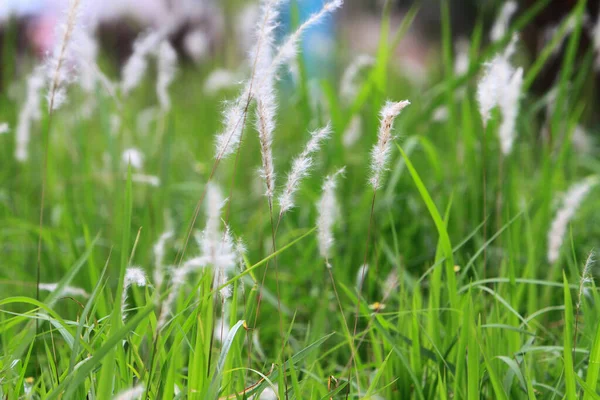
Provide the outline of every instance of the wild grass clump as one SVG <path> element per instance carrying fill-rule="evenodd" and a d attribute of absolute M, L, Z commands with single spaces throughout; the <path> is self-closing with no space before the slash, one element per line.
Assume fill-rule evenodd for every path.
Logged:
<path fill-rule="evenodd" d="M 78 20 L 83 4 L 72 0 L 50 59 L 14 76 L 10 91 L 0 93 L 0 131 L 4 164 L 0 198 L 3 267 L 0 272 L 0 397 L 9 399 L 270 398 L 288 399 L 597 398 L 600 373 L 600 297 L 595 285 L 594 251 L 600 218 L 594 203 L 598 174 L 593 135 L 596 103 L 587 83 L 594 72 L 598 46 L 579 52 L 586 2 L 578 2 L 536 55 L 527 62 L 523 41 L 528 27 L 547 5 L 543 0 L 523 11 L 512 1 L 499 8 L 489 37 L 479 24 L 467 39 L 453 41 L 450 2 L 441 2 L 442 29 L 440 61 L 428 65 L 425 83 L 418 83 L 396 64 L 397 49 L 420 10 L 415 6 L 404 15 L 401 25 L 391 30 L 391 2 L 385 3 L 375 55 L 354 55 L 350 44 L 339 38 L 334 56 L 339 75 L 311 82 L 301 44 L 309 29 L 338 15 L 342 0 L 324 1 L 321 10 L 303 20 L 287 0 L 261 0 L 253 22 L 252 46 L 247 54 L 238 54 L 232 29 L 211 63 L 189 66 L 170 40 L 177 28 L 176 18 L 162 29 L 141 32 L 122 68 L 111 67 L 92 34 Z M 548 94 L 531 91 L 548 63 L 562 65 Z M 290 5 L 291 33 L 284 37 L 280 21 Z M 238 12 L 238 3 L 227 1 L 227 12 Z"/>

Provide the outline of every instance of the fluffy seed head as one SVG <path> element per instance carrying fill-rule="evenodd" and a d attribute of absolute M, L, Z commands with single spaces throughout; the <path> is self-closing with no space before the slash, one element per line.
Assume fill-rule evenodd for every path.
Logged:
<path fill-rule="evenodd" d="M 331 135 L 331 127 L 329 123 L 326 126 L 311 133 L 311 138 L 302 153 L 293 160 L 291 170 L 288 175 L 286 185 L 283 192 L 279 197 L 280 216 L 294 207 L 294 196 L 297 191 L 302 180 L 308 176 L 313 165 L 313 160 L 314 154 L 320 149 L 321 143 Z"/>
<path fill-rule="evenodd" d="M 70 286 L 66 286 L 61 289 L 60 295 L 73 296 L 79 296 L 87 298 L 89 295 L 84 289 L 76 287 Z M 45 291 L 54 292 L 58 287 L 58 283 L 39 283 L 39 289 Z"/>
<path fill-rule="evenodd" d="M 155 50 L 161 41 L 163 36 L 162 32 L 147 32 L 137 38 L 133 45 L 133 52 L 123 67 L 122 72 L 121 89 L 125 95 L 135 88 L 141 83 L 148 66 L 148 58 Z"/>
<path fill-rule="evenodd" d="M 177 68 L 177 54 L 169 42 L 163 39 L 159 46 L 157 58 L 158 64 L 158 76 L 156 86 L 156 91 L 162 111 L 169 111 L 171 104 L 170 98 L 168 93 L 168 89 L 175 77 Z"/>
<path fill-rule="evenodd" d="M 340 83 L 340 97 L 344 102 L 349 103 L 353 101 L 358 93 L 358 87 L 357 82 L 360 71 L 374 64 L 375 60 L 372 56 L 361 54 L 352 61 L 343 73 Z"/>
<path fill-rule="evenodd" d="M 332 175 L 327 176 L 323 185 L 321 197 L 317 203 L 318 216 L 317 223 L 317 235 L 320 255 L 326 260 L 328 267 L 330 266 L 328 261 L 332 256 L 331 252 L 334 242 L 333 228 L 339 212 L 335 191 L 337 184 L 337 177 L 345 172 L 345 168 L 341 168 Z"/>
<path fill-rule="evenodd" d="M 18 161 L 23 162 L 27 160 L 29 155 L 28 146 L 30 139 L 30 131 L 32 122 L 40 119 L 41 115 L 40 104 L 41 96 L 40 92 L 44 85 L 45 72 L 43 67 L 36 67 L 27 79 L 27 88 L 25 102 L 22 106 L 19 114 L 15 132 L 16 136 L 15 140 L 16 144 L 15 153 L 15 157 Z"/>
<path fill-rule="evenodd" d="M 342 137 L 342 141 L 343 145 L 347 148 L 351 147 L 360 139 L 362 132 L 362 119 L 359 114 L 352 117 L 352 118 Z"/>
<path fill-rule="evenodd" d="M 75 80 L 74 62 L 74 43 L 78 40 L 78 36 L 81 28 L 78 24 L 80 10 L 80 0 L 71 0 L 63 21 L 58 26 L 58 36 L 60 39 L 56 44 L 45 64 L 49 86 L 47 96 L 48 107 L 49 111 L 53 111 L 59 108 L 66 100 L 66 86 L 70 83 Z"/>
<path fill-rule="evenodd" d="M 154 284 L 158 290 L 162 285 L 164 277 L 164 261 L 166 242 L 170 240 L 174 235 L 174 231 L 168 231 L 161 234 L 161 235 L 153 246 L 153 250 L 155 262 L 155 267 L 153 275 Z"/>
<path fill-rule="evenodd" d="M 136 400 L 140 399 L 142 395 L 143 395 L 145 390 L 145 386 L 143 384 L 139 384 L 134 387 L 129 389 L 127 389 L 121 392 L 114 397 L 114 400 Z"/>
<path fill-rule="evenodd" d="M 513 74 L 510 79 L 507 86 L 503 89 L 503 94 L 499 99 L 499 105 L 502 112 L 503 120 L 498 132 L 500 140 L 502 154 L 507 155 L 511 152 L 515 136 L 515 125 L 519 110 L 519 103 L 523 79 L 523 68 L 518 68 Z"/>
<path fill-rule="evenodd" d="M 493 42 L 500 40 L 506 33 L 511 18 L 517 10 L 518 6 L 515 1 L 508 1 L 503 5 L 493 26 L 490 32 L 490 37 Z"/>
<path fill-rule="evenodd" d="M 595 178 L 589 178 L 572 186 L 564 196 L 562 206 L 558 211 L 551 225 L 548 235 L 548 239 L 547 258 L 550 263 L 554 263 L 558 260 L 568 225 L 571 220 L 574 216 L 580 205 L 594 185 L 599 181 Z"/>
<path fill-rule="evenodd" d="M 138 170 L 142 170 L 144 162 L 144 155 L 139 149 L 131 147 L 123 151 L 121 159 L 124 165 L 131 165 L 132 168 Z"/>
<path fill-rule="evenodd" d="M 387 166 L 391 152 L 391 145 L 394 138 L 392 134 L 393 125 L 395 118 L 399 115 L 402 110 L 411 103 L 407 100 L 397 102 L 393 102 L 389 101 L 385 104 L 380 113 L 380 125 L 378 133 L 378 140 L 371 153 L 371 175 L 369 182 L 375 191 L 381 187 L 381 178 Z"/>
<path fill-rule="evenodd" d="M 209 74 L 204 83 L 203 89 L 206 94 L 213 95 L 224 89 L 235 87 L 239 85 L 241 79 L 238 73 L 232 71 L 221 69 L 216 69 Z"/>
<path fill-rule="evenodd" d="M 122 319 L 125 320 L 126 316 L 126 311 L 128 295 L 128 290 L 130 286 L 135 285 L 139 287 L 143 287 L 147 285 L 147 280 L 146 275 L 143 269 L 135 266 L 131 266 L 126 269 L 123 286 L 123 292 L 121 304 L 121 311 Z"/>
<path fill-rule="evenodd" d="M 262 161 L 262 166 L 260 174 L 265 184 L 267 197 L 271 206 L 275 188 L 275 174 L 272 150 L 273 133 L 275 128 L 276 102 L 274 90 L 272 86 L 272 82 L 268 82 L 269 88 L 264 88 L 259 92 L 256 101 L 256 120 L 255 125 L 259 135 L 260 148 Z"/>
<path fill-rule="evenodd" d="M 356 277 L 356 287 L 359 293 L 361 292 L 364 282 L 365 279 L 367 275 L 369 268 L 368 264 L 364 264 L 358 269 Z"/>
<path fill-rule="evenodd" d="M 223 121 L 224 129 L 216 138 L 216 144 L 215 159 L 222 159 L 234 153 L 240 141 L 246 118 L 246 101 L 249 96 L 250 87 L 248 83 L 238 98 L 234 101 L 230 102 L 226 102 L 223 114 Z"/>

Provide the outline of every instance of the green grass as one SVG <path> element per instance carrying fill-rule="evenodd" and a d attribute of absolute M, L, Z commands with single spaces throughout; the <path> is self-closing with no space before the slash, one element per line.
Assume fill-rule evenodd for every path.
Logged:
<path fill-rule="evenodd" d="M 214 162 L 213 136 L 221 129 L 222 100 L 234 98 L 234 90 L 210 97 L 201 91 L 205 77 L 226 58 L 231 69 L 239 64 L 228 48 L 207 65 L 182 67 L 171 90 L 172 110 L 154 119 L 147 133 L 137 128 L 139 112 L 157 103 L 150 78 L 130 96 L 116 101 L 99 86 L 93 116 L 84 119 L 77 112 L 88 96 L 76 87 L 69 89 L 69 103 L 51 117 L 47 113 L 33 126 L 29 162 L 14 160 L 14 133 L 0 136 L 0 238 L 2 259 L 0 271 L 0 398 L 109 399 L 119 392 L 141 384 L 148 398 L 245 398 L 271 388 L 283 399 L 367 398 L 463 399 L 597 399 L 600 356 L 600 293 L 589 283 L 580 308 L 575 309 L 583 263 L 600 234 L 595 191 L 582 205 L 569 226 L 559 260 L 551 266 L 546 259 L 547 237 L 561 195 L 570 185 L 600 173 L 595 153 L 581 153 L 570 143 L 575 127 L 594 115 L 594 92 L 587 87 L 592 71 L 591 55 L 576 57 L 580 29 L 566 37 L 566 52 L 557 81 L 557 106 L 550 122 L 554 139 L 548 143 L 540 137 L 543 100 L 528 91 L 523 97 L 513 152 L 503 160 L 496 134 L 500 118 L 497 114 L 487 126 L 485 158 L 482 154 L 483 128 L 474 94 L 482 63 L 505 46 L 513 31 L 522 31 L 549 2 L 541 0 L 518 17 L 501 43 L 487 44 L 480 22 L 473 32 L 470 67 L 464 76 L 454 75 L 449 1 L 441 1 L 442 33 L 438 62 L 432 64 L 426 88 L 416 86 L 393 65 L 395 49 L 420 9 L 411 9 L 400 26 L 391 29 L 387 6 L 374 66 L 367 70 L 355 99 L 339 99 L 337 79 L 320 81 L 324 102 L 313 109 L 305 71 L 297 87 L 282 87 L 273 150 L 280 189 L 292 159 L 308 139 L 308 132 L 331 120 L 335 133 L 317 156 L 315 172 L 301 185 L 296 208 L 283 217 L 276 236 L 276 253 L 272 253 L 272 224 L 268 203 L 257 186 L 260 151 L 255 129 L 249 124 L 238 156 L 222 161 L 211 179 Z M 246 242 L 245 268 L 227 277 L 233 296 L 224 303 L 217 293 L 210 267 L 189 275 L 177 294 L 172 313 L 160 332 L 156 326 L 171 285 L 128 288 L 128 317 L 121 316 L 125 269 L 130 265 L 142 266 L 150 278 L 156 265 L 152 246 L 164 231 L 174 230 L 175 238 L 167 242 L 165 265 L 176 265 L 200 252 L 193 238 L 182 255 L 189 226 L 209 179 L 229 197 L 225 218 L 234 235 Z M 368 186 L 369 152 L 376 140 L 379 109 L 387 99 L 409 99 L 412 104 L 397 119 L 393 161 L 371 211 L 372 189 Z M 322 179 L 345 164 L 346 172 L 338 187 L 340 215 L 331 265 L 335 288 L 318 250 L 315 226 Z M 122 151 L 134 145 L 145 153 L 143 172 L 160 177 L 159 187 L 134 182 L 131 169 L 121 162 Z M 0 93 L 0 120 L 14 126 L 24 94 L 24 77 L 8 75 L 18 99 Z M 525 86 L 529 88 L 566 32 L 564 23 L 537 59 L 525 60 Z M 363 118 L 363 134 L 353 147 L 342 146 L 342 133 L 356 113 Z M 36 293 L 38 235 L 42 241 L 40 281 L 58 283 L 57 291 Z M 357 293 L 355 277 L 367 250 L 369 269 L 361 293 Z M 41 231 L 38 219 L 44 174 L 46 179 L 45 215 Z M 57 293 L 67 285 L 86 289 L 88 298 Z M 434 121 L 431 114 L 441 105 L 450 112 L 447 121 Z M 45 129 L 49 129 L 47 172 L 42 171 Z M 218 341 L 221 317 L 232 330 Z M 193 231 L 204 229 L 203 202 Z M 348 59 L 340 42 L 338 58 L 340 71 Z M 396 285 L 386 291 L 385 280 L 396 275 Z M 584 0 L 572 13 L 581 19 Z M 482 171 L 486 171 L 486 197 L 482 191 Z M 358 328 L 354 336 L 352 325 L 358 308 Z M 21 70 L 8 60 L 5 71 Z"/>

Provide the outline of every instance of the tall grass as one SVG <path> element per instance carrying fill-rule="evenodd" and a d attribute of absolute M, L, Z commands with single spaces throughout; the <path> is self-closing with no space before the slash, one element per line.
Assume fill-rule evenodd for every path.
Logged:
<path fill-rule="evenodd" d="M 511 20 L 506 9 L 489 44 L 480 23 L 471 34 L 468 66 L 454 69 L 455 49 L 450 21 L 452 2 L 441 1 L 442 27 L 440 62 L 431 64 L 425 88 L 394 66 L 396 49 L 420 9 L 410 9 L 399 28 L 391 27 L 391 2 L 386 2 L 375 56 L 352 58 L 341 39 L 335 53 L 339 75 L 310 83 L 298 45 L 304 30 L 342 5 L 333 0 L 279 44 L 273 35 L 282 0 L 263 0 L 243 85 L 208 94 L 202 90 L 216 65 L 180 66 L 163 32 L 144 33 L 122 75 L 104 63 L 92 90 L 82 83 L 61 91 L 69 100 L 60 109 L 41 107 L 39 70 L 12 77 L 14 90 L 0 93 L 0 119 L 16 129 L 3 134 L 0 207 L 3 264 L 0 273 L 0 397 L 5 398 L 119 398 L 275 398 L 298 399 L 597 398 L 600 355 L 600 295 L 595 288 L 593 259 L 586 256 L 597 244 L 599 216 L 595 202 L 599 169 L 594 147 L 579 148 L 573 138 L 594 115 L 594 93 L 587 88 L 595 53 L 577 57 L 585 1 L 580 1 L 570 14 L 576 25 L 561 24 L 537 58 L 525 63 L 521 41 L 512 41 L 549 3 L 541 0 Z M 552 96 L 536 96 L 529 88 L 565 38 L 565 52 Z M 480 85 L 498 60 L 505 63 L 505 96 L 485 98 Z M 243 60 L 226 47 L 221 67 L 236 71 Z M 299 80 L 279 85 L 288 64 L 298 64 Z M 388 99 L 409 99 L 411 104 L 393 121 L 405 103 L 387 103 Z M 149 120 L 144 110 L 158 105 L 158 117 Z M 514 44 L 514 57 L 507 66 L 506 48 Z M 481 114 L 481 101 L 493 100 Z M 39 161 L 48 155 L 48 169 Z"/>

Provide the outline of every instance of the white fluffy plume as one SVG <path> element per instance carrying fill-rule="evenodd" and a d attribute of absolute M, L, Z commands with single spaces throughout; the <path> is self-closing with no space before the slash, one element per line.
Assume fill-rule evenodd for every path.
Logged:
<path fill-rule="evenodd" d="M 291 170 L 287 177 L 286 185 L 283 192 L 279 197 L 280 213 L 281 215 L 288 211 L 294 207 L 294 197 L 302 180 L 308 176 L 313 165 L 313 160 L 314 154 L 320 149 L 321 143 L 331 135 L 331 127 L 328 123 L 326 126 L 311 133 L 311 138 L 302 153 L 293 160 Z"/>
<path fill-rule="evenodd" d="M 158 69 L 158 74 L 156 86 L 156 91 L 160 106 L 163 111 L 169 111 L 171 104 L 170 98 L 168 93 L 168 89 L 175 77 L 177 68 L 177 54 L 169 42 L 164 40 L 160 43 L 157 55 Z"/>
<path fill-rule="evenodd" d="M 402 110 L 411 103 L 407 100 L 397 102 L 392 102 L 388 101 L 384 106 L 380 112 L 380 117 L 381 121 L 378 133 L 378 140 L 371 152 L 371 175 L 369 182 L 375 191 L 380 188 L 382 176 L 387 167 L 391 151 L 391 145 L 394 138 L 392 134 L 393 125 L 395 118 L 399 115 Z"/>
<path fill-rule="evenodd" d="M 513 53 L 516 45 L 517 36 L 515 35 L 509 45 L 503 53 L 496 56 L 487 64 L 483 75 L 478 84 L 477 91 L 477 97 L 479 109 L 485 126 L 490 119 L 492 110 L 498 106 L 502 114 L 502 123 L 498 132 L 502 153 L 507 156 L 510 152 L 515 138 L 515 124 L 519 109 L 519 102 L 521 94 L 523 79 L 523 72 L 522 68 L 514 69 L 509 60 Z"/>
<path fill-rule="evenodd" d="M 509 1 L 504 3 L 492 28 L 490 32 L 490 39 L 494 42 L 499 40 L 506 34 L 509 24 L 511 18 L 517 10 L 518 6 L 515 1 Z"/>
<path fill-rule="evenodd" d="M 61 39 L 55 44 L 54 48 L 45 63 L 49 85 L 47 96 L 48 109 L 51 111 L 58 109 L 66 100 L 66 86 L 75 79 L 74 62 L 75 44 L 81 28 L 78 24 L 81 0 L 71 0 L 63 21 L 58 26 L 58 37 Z"/>
<path fill-rule="evenodd" d="M 594 185 L 598 184 L 598 179 L 594 177 L 588 178 L 580 182 L 573 185 L 564 196 L 562 206 L 558 211 L 551 225 L 548 235 L 547 260 L 551 263 L 556 262 L 560 256 L 560 252 L 569 223 L 577 211 L 580 205 Z"/>
<path fill-rule="evenodd" d="M 148 67 L 148 57 L 154 53 L 161 42 L 163 37 L 163 33 L 154 31 L 142 34 L 141 36 L 137 38 L 133 45 L 133 52 L 123 67 L 121 81 L 121 88 L 124 94 L 128 94 L 130 92 L 140 84 L 145 74 Z"/>
<path fill-rule="evenodd" d="M 15 158 L 21 162 L 27 161 L 29 157 L 29 144 L 31 133 L 31 123 L 40 119 L 41 115 L 40 106 L 41 94 L 40 92 L 44 85 L 44 69 L 38 66 L 29 76 L 27 80 L 27 88 L 25 101 L 20 110 L 15 131 L 15 140 L 16 144 L 15 153 Z"/>
<path fill-rule="evenodd" d="M 324 182 L 322 190 L 322 194 L 317 204 L 318 217 L 317 222 L 317 235 L 320 255 L 327 261 L 327 266 L 330 267 L 328 260 L 332 257 L 331 252 L 334 242 L 333 228 L 336 220 L 339 214 L 337 198 L 335 192 L 337 185 L 337 177 L 345 172 L 345 166 L 331 175 L 327 176 Z"/>

